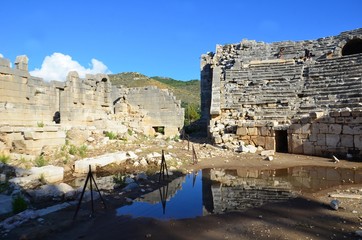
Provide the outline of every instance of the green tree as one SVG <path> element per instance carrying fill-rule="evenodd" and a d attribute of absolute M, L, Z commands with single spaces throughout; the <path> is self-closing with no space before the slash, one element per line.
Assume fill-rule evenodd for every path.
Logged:
<path fill-rule="evenodd" d="M 192 103 L 188 103 L 185 108 L 185 126 L 189 125 L 193 122 L 199 119 L 201 115 L 200 112 L 200 107 L 197 105 Z"/>

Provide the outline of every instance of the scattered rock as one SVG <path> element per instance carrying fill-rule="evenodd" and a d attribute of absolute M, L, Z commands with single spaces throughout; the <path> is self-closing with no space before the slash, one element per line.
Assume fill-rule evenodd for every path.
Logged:
<path fill-rule="evenodd" d="M 330 203 L 330 207 L 334 210 L 338 210 L 340 203 L 340 201 L 338 200 L 332 200 Z"/>
<path fill-rule="evenodd" d="M 338 163 L 339 161 L 339 159 L 333 155 L 332 154 L 332 158 L 334 163 Z"/>

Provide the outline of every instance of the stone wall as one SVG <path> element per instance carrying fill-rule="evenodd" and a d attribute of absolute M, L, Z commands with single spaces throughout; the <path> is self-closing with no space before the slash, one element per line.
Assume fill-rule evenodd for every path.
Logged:
<path fill-rule="evenodd" d="M 184 116 L 184 110 L 181 106 L 181 102 L 175 99 L 171 92 L 153 87 L 133 89 L 113 87 L 108 76 L 104 74 L 87 74 L 84 78 L 80 78 L 77 72 L 69 72 L 65 82 L 57 81 L 45 82 L 43 79 L 31 76 L 28 71 L 28 59 L 25 55 L 16 58 L 15 68 L 10 68 L 10 61 L 4 58 L 0 58 L 0 152 L 18 151 L 30 154 L 35 153 L 39 154 L 44 146 L 62 145 L 65 141 L 65 132 L 71 128 L 95 128 L 99 131 L 127 132 L 126 126 L 148 135 L 153 135 L 157 131 L 161 132 L 170 137 L 177 135 L 183 126 Z"/>
<path fill-rule="evenodd" d="M 309 117 L 303 118 L 291 124 L 288 130 L 288 137 L 289 141 L 288 146 L 291 153 L 311 155 L 330 156 L 333 154 L 337 156 L 353 158 L 351 157 L 362 158 L 362 111 L 355 111 L 345 110 L 343 111 L 335 111 L 325 115 L 323 112 L 311 113 Z"/>
<path fill-rule="evenodd" d="M 336 36 L 296 42 L 291 41 L 268 43 L 244 40 L 237 44 L 217 45 L 215 53 L 208 53 L 201 56 L 201 102 L 203 118 L 208 124 L 209 133 L 215 143 L 223 145 L 240 145 L 240 140 L 269 149 L 275 149 L 278 143 L 272 144 L 272 137 L 277 142 L 275 131 L 287 130 L 293 121 L 308 116 L 310 112 L 321 111 L 327 113 L 343 109 L 362 110 L 362 28 L 352 31 L 344 32 Z M 270 128 L 267 134 L 265 128 Z"/>

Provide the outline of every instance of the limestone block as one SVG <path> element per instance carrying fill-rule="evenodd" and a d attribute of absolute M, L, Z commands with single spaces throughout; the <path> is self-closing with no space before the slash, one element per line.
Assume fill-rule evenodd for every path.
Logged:
<path fill-rule="evenodd" d="M 324 112 L 320 111 L 322 112 L 310 112 L 309 115 L 311 119 L 315 119 L 320 118 L 324 115 Z"/>
<path fill-rule="evenodd" d="M 346 147 L 353 147 L 354 143 L 354 140 L 353 135 L 346 135 L 344 134 L 340 136 L 341 140 L 341 146 Z"/>
<path fill-rule="evenodd" d="M 323 123 L 319 123 L 321 124 L 318 124 L 319 129 L 319 133 L 325 133 L 323 134 L 328 133 L 329 129 L 328 124 Z"/>
<path fill-rule="evenodd" d="M 49 166 L 37 167 L 32 167 L 30 170 L 30 174 L 33 175 L 37 176 L 40 180 L 40 178 L 44 178 L 44 180 L 50 183 L 58 182 L 63 180 L 64 174 L 64 168 L 51 165 L 47 165 Z"/>
<path fill-rule="evenodd" d="M 332 147 L 333 148 L 337 147 L 340 141 L 340 135 L 334 134 L 326 134 L 326 144 L 328 147 Z"/>
<path fill-rule="evenodd" d="M 355 148 L 360 149 L 358 150 L 362 150 L 362 135 L 355 135 L 354 138 L 354 144 Z"/>
<path fill-rule="evenodd" d="M 249 134 L 248 133 L 247 128 L 245 127 L 238 126 L 236 133 L 236 135 L 241 136 Z"/>
<path fill-rule="evenodd" d="M 309 141 L 313 142 L 317 142 L 317 134 L 313 133 L 310 135 L 309 136 Z"/>
<path fill-rule="evenodd" d="M 360 110 L 354 110 L 356 111 L 352 111 L 351 115 L 354 117 L 362 117 L 362 111 Z"/>
<path fill-rule="evenodd" d="M 335 119 L 335 123 L 344 123 L 344 117 L 336 117 Z"/>
<path fill-rule="evenodd" d="M 214 137 L 214 140 L 215 144 L 219 144 L 222 143 L 222 139 L 220 135 L 218 135 Z"/>
<path fill-rule="evenodd" d="M 358 135 L 362 135 L 362 126 L 361 125 L 353 127 L 353 134 Z"/>
<path fill-rule="evenodd" d="M 265 147 L 266 143 L 266 137 L 264 136 L 257 136 L 255 140 L 255 145 L 257 146 L 261 146 Z"/>
<path fill-rule="evenodd" d="M 348 125 L 343 125 L 342 130 L 342 134 L 352 134 L 350 135 L 354 134 L 354 131 L 352 127 Z"/>
<path fill-rule="evenodd" d="M 261 135 L 264 136 L 270 136 L 270 131 L 268 127 L 261 127 L 260 130 Z"/>
<path fill-rule="evenodd" d="M 330 124 L 328 128 L 328 133 L 333 134 L 341 134 L 342 130 L 342 125 L 338 124 Z"/>
<path fill-rule="evenodd" d="M 303 143 L 302 139 L 300 139 L 298 134 L 292 134 L 292 136 L 289 140 L 289 144 L 287 144 L 291 147 L 288 149 L 292 152 L 290 153 L 299 154 L 303 154 Z"/>
<path fill-rule="evenodd" d="M 331 117 L 340 117 L 341 115 L 339 111 L 332 111 L 334 112 L 330 112 L 329 115 Z"/>
<path fill-rule="evenodd" d="M 352 115 L 351 111 L 347 111 L 349 110 L 345 111 L 341 111 L 340 113 L 342 118 L 343 117 L 350 117 Z"/>
<path fill-rule="evenodd" d="M 326 144 L 326 134 L 317 134 L 317 145 L 320 146 L 325 146 Z"/>
<path fill-rule="evenodd" d="M 329 150 L 327 151 L 327 146 L 315 146 L 315 152 L 316 154 L 315 155 L 320 156 L 324 156 L 327 155 L 325 154 L 330 152 Z"/>
<path fill-rule="evenodd" d="M 268 150 L 275 150 L 275 138 L 273 137 L 266 137 L 265 140 L 265 149 Z"/>
<path fill-rule="evenodd" d="M 112 153 L 100 156 L 93 158 L 87 158 L 79 160 L 75 162 L 75 167 L 74 171 L 77 173 L 87 173 L 89 170 L 89 166 L 91 166 L 92 171 L 96 171 L 98 166 L 99 167 L 103 167 L 112 163 L 120 164 L 130 158 L 130 156 L 125 152 L 115 152 L 117 153 Z"/>
<path fill-rule="evenodd" d="M 66 135 L 64 131 L 54 132 L 37 132 L 25 131 L 24 133 L 24 137 L 26 140 L 31 139 L 36 140 L 41 139 L 45 139 L 62 138 L 66 138 Z"/>
<path fill-rule="evenodd" d="M 302 125 L 301 126 L 300 133 L 303 134 L 310 134 L 311 130 L 310 132 L 310 128 L 311 124 L 304 124 Z"/>
<path fill-rule="evenodd" d="M 289 130 L 290 130 L 292 134 L 299 133 L 301 133 L 301 124 L 292 124 L 291 126 L 290 124 Z"/>
<path fill-rule="evenodd" d="M 257 128 L 255 127 L 250 127 L 252 128 L 248 128 L 248 135 L 253 136 L 257 136 Z"/>
<path fill-rule="evenodd" d="M 315 147 L 313 142 L 305 141 L 303 143 L 303 153 L 306 155 L 315 155 Z"/>

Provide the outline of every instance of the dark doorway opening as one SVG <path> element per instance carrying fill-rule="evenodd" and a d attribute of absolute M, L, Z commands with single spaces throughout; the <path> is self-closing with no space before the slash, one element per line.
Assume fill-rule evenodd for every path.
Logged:
<path fill-rule="evenodd" d="M 154 126 L 153 128 L 157 134 L 158 133 L 159 133 L 163 135 L 165 134 L 165 127 L 163 126 Z"/>
<path fill-rule="evenodd" d="M 288 153 L 288 137 L 287 130 L 275 130 L 275 136 L 276 148 L 276 152 L 279 152 Z"/>
<path fill-rule="evenodd" d="M 350 55 L 355 54 L 362 53 L 362 39 L 353 39 L 351 40 L 345 44 L 345 45 L 342 49 L 342 56 Z"/>

